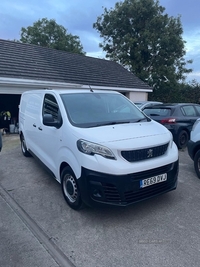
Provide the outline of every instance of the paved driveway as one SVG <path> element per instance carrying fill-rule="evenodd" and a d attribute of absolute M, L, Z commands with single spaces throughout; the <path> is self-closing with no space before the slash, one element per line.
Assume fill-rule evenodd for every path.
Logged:
<path fill-rule="evenodd" d="M 166 267 L 170 266 L 181 267 L 198 267 L 200 260 L 200 233 L 199 229 L 200 221 L 200 181 L 194 173 L 193 164 L 186 151 L 179 151 L 180 161 L 179 183 L 176 190 L 166 194 L 125 208 L 113 207 L 103 207 L 94 209 L 86 208 L 78 212 L 69 208 L 62 195 L 60 185 L 44 171 L 34 158 L 24 158 L 21 153 L 18 135 L 10 135 L 3 138 L 4 146 L 0 156 L 0 212 L 1 216 L 0 225 L 0 266 L 8 267 L 51 266 L 102 267 Z"/>

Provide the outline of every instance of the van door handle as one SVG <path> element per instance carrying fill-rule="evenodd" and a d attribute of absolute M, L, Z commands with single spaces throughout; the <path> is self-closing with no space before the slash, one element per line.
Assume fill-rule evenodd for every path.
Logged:
<path fill-rule="evenodd" d="M 42 128 L 40 127 L 37 128 L 42 131 Z"/>
<path fill-rule="evenodd" d="M 36 124 L 33 124 L 33 127 L 36 127 Z"/>

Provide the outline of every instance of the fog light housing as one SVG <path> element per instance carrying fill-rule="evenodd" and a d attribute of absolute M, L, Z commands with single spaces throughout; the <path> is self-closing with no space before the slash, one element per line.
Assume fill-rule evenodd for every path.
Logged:
<path fill-rule="evenodd" d="M 102 198 L 102 192 L 100 190 L 96 189 L 94 189 L 92 193 L 93 197 L 98 198 Z"/>

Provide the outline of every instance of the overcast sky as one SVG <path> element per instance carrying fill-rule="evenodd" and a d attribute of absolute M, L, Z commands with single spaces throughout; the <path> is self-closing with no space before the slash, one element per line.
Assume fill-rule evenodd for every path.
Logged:
<path fill-rule="evenodd" d="M 79 36 L 85 52 L 89 56 L 102 58 L 104 56 L 101 49 L 99 47 L 100 40 L 99 35 L 92 25 L 103 12 L 103 7 L 109 8 L 114 7 L 117 1 L 113 0 L 31 0 L 0 0 L 0 39 L 7 39 L 11 40 L 16 39 L 20 39 L 20 33 L 21 27 L 26 27 L 31 26 L 37 20 L 42 18 L 55 19 L 57 23 L 65 27 L 68 31 L 68 33 Z M 166 12 L 170 16 L 176 17 L 181 14 L 181 20 L 184 32 L 183 38 L 186 42 L 186 59 L 192 59 L 194 63 L 188 66 L 194 70 L 188 77 L 188 81 L 195 79 L 200 83 L 200 14 L 200 0 L 160 0 L 161 5 L 166 8 Z"/>

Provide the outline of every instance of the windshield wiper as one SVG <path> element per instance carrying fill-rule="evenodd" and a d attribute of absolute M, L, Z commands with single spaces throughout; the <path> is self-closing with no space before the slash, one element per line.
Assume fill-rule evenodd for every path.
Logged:
<path fill-rule="evenodd" d="M 129 120 L 125 121 L 114 121 L 106 122 L 98 123 L 91 126 L 93 127 L 97 127 L 102 126 L 113 125 L 120 124 L 131 123 L 131 121 Z"/>
<path fill-rule="evenodd" d="M 148 118 L 143 118 L 136 121 L 137 122 L 146 121 L 150 121 L 150 119 Z"/>
<path fill-rule="evenodd" d="M 122 124 L 129 123 L 132 121 L 128 120 L 126 121 L 117 121 L 109 122 L 105 125 L 109 125 Z"/>

